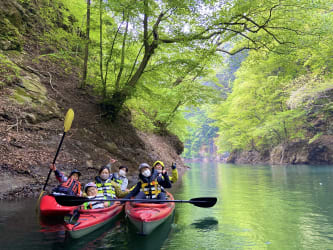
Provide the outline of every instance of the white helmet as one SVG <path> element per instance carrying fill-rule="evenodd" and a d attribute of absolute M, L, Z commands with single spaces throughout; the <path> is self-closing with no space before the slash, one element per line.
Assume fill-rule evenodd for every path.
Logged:
<path fill-rule="evenodd" d="M 150 168 L 150 166 L 146 163 L 141 163 L 139 166 L 139 171 L 143 168 Z"/>

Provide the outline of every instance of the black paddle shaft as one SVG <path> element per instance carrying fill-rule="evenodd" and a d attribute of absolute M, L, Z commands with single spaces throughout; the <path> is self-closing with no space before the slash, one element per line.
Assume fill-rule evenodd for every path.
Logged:
<path fill-rule="evenodd" d="M 184 203 L 190 203 L 196 206 L 201 207 L 211 207 L 215 205 L 217 201 L 217 197 L 209 197 L 195 198 L 188 200 L 169 200 L 147 199 L 92 199 L 84 197 L 73 196 L 59 195 L 54 195 L 54 196 L 56 200 L 60 205 L 67 206 L 77 206 L 90 201 L 116 201 L 125 202 L 130 201 L 128 202 L 150 203 L 163 203 L 167 202 Z"/>
<path fill-rule="evenodd" d="M 63 142 L 66 132 L 63 132 L 63 134 L 57 150 L 56 153 L 55 158 L 54 156 L 53 163 L 51 164 L 55 164 L 57 157 L 60 151 L 61 146 Z M 43 191 L 45 191 L 48 181 L 52 171 L 52 169 L 50 169 L 45 183 L 43 189 Z"/>

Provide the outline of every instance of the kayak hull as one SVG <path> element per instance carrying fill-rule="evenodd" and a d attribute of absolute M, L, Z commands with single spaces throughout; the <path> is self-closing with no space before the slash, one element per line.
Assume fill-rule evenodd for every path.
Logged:
<path fill-rule="evenodd" d="M 40 215 L 43 216 L 47 217 L 50 216 L 64 216 L 70 213 L 75 209 L 78 207 L 76 206 L 62 206 L 56 202 L 54 196 L 50 195 L 45 195 L 41 198 L 40 205 Z"/>
<path fill-rule="evenodd" d="M 159 226 L 167 220 L 174 213 L 175 203 L 171 202 L 164 203 L 160 204 L 156 203 L 141 203 L 127 202 L 125 209 L 126 214 L 129 220 L 134 226 L 138 231 L 138 233 L 144 235 L 148 235 L 152 232 Z M 168 192 L 169 199 L 174 200 L 173 196 Z"/>
<path fill-rule="evenodd" d="M 124 206 L 125 205 L 115 204 L 107 208 L 99 209 L 79 210 L 80 218 L 73 224 L 65 223 L 65 227 L 70 236 L 71 237 L 76 239 L 88 234 L 96 230 L 109 223 L 116 221 L 123 210 Z"/>
<path fill-rule="evenodd" d="M 138 231 L 138 233 L 144 235 L 148 235 L 152 233 L 155 229 L 163 223 L 169 218 L 171 217 L 173 213 L 170 213 L 170 215 L 162 219 L 155 221 L 150 222 L 146 222 L 141 220 L 137 220 L 133 218 L 129 217 L 128 217 L 130 221 L 135 227 Z"/>

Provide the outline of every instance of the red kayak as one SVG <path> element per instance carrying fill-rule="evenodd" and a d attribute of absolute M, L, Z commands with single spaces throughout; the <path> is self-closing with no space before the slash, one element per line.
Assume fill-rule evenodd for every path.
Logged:
<path fill-rule="evenodd" d="M 97 229 L 110 222 L 115 221 L 118 217 L 118 215 L 122 212 L 124 205 L 116 203 L 111 206 L 107 208 L 101 209 L 79 209 L 79 215 L 80 215 L 75 224 L 65 223 L 66 230 L 70 233 L 68 234 L 73 238 L 79 238 Z"/>
<path fill-rule="evenodd" d="M 144 203 L 126 202 L 125 211 L 128 217 L 130 222 L 137 228 L 140 234 L 147 235 L 151 233 L 157 227 L 168 219 L 173 213 L 175 206 L 175 202 L 168 202 L 160 204 L 156 203 Z M 167 193 L 170 200 L 174 200 L 174 197 L 169 193 Z"/>
<path fill-rule="evenodd" d="M 40 212 L 41 216 L 63 216 L 70 213 L 75 209 L 78 207 L 76 206 L 62 206 L 57 203 L 53 195 L 46 195 L 44 196 L 43 196 L 40 202 Z"/>

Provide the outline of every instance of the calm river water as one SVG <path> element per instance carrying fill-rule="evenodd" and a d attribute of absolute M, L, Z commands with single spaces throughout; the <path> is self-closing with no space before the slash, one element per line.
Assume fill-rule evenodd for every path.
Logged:
<path fill-rule="evenodd" d="M 73 240 L 65 237 L 65 233 L 59 225 L 49 226 L 41 225 L 35 213 L 36 199 L 28 199 L 16 201 L 0 201 L 0 249 L 176 249 L 276 249 L 280 250 L 295 249 L 333 249 L 333 166 L 255 166 L 202 163 L 200 164 L 190 164 L 191 168 L 183 177 L 182 181 L 172 191 L 176 199 L 188 199 L 196 197 L 213 196 L 218 197 L 218 203 L 212 208 L 201 208 L 188 204 L 177 204 L 174 217 L 162 225 L 149 236 L 139 236 L 124 218 L 111 225 L 106 226 L 90 235 L 79 240 Z"/>

